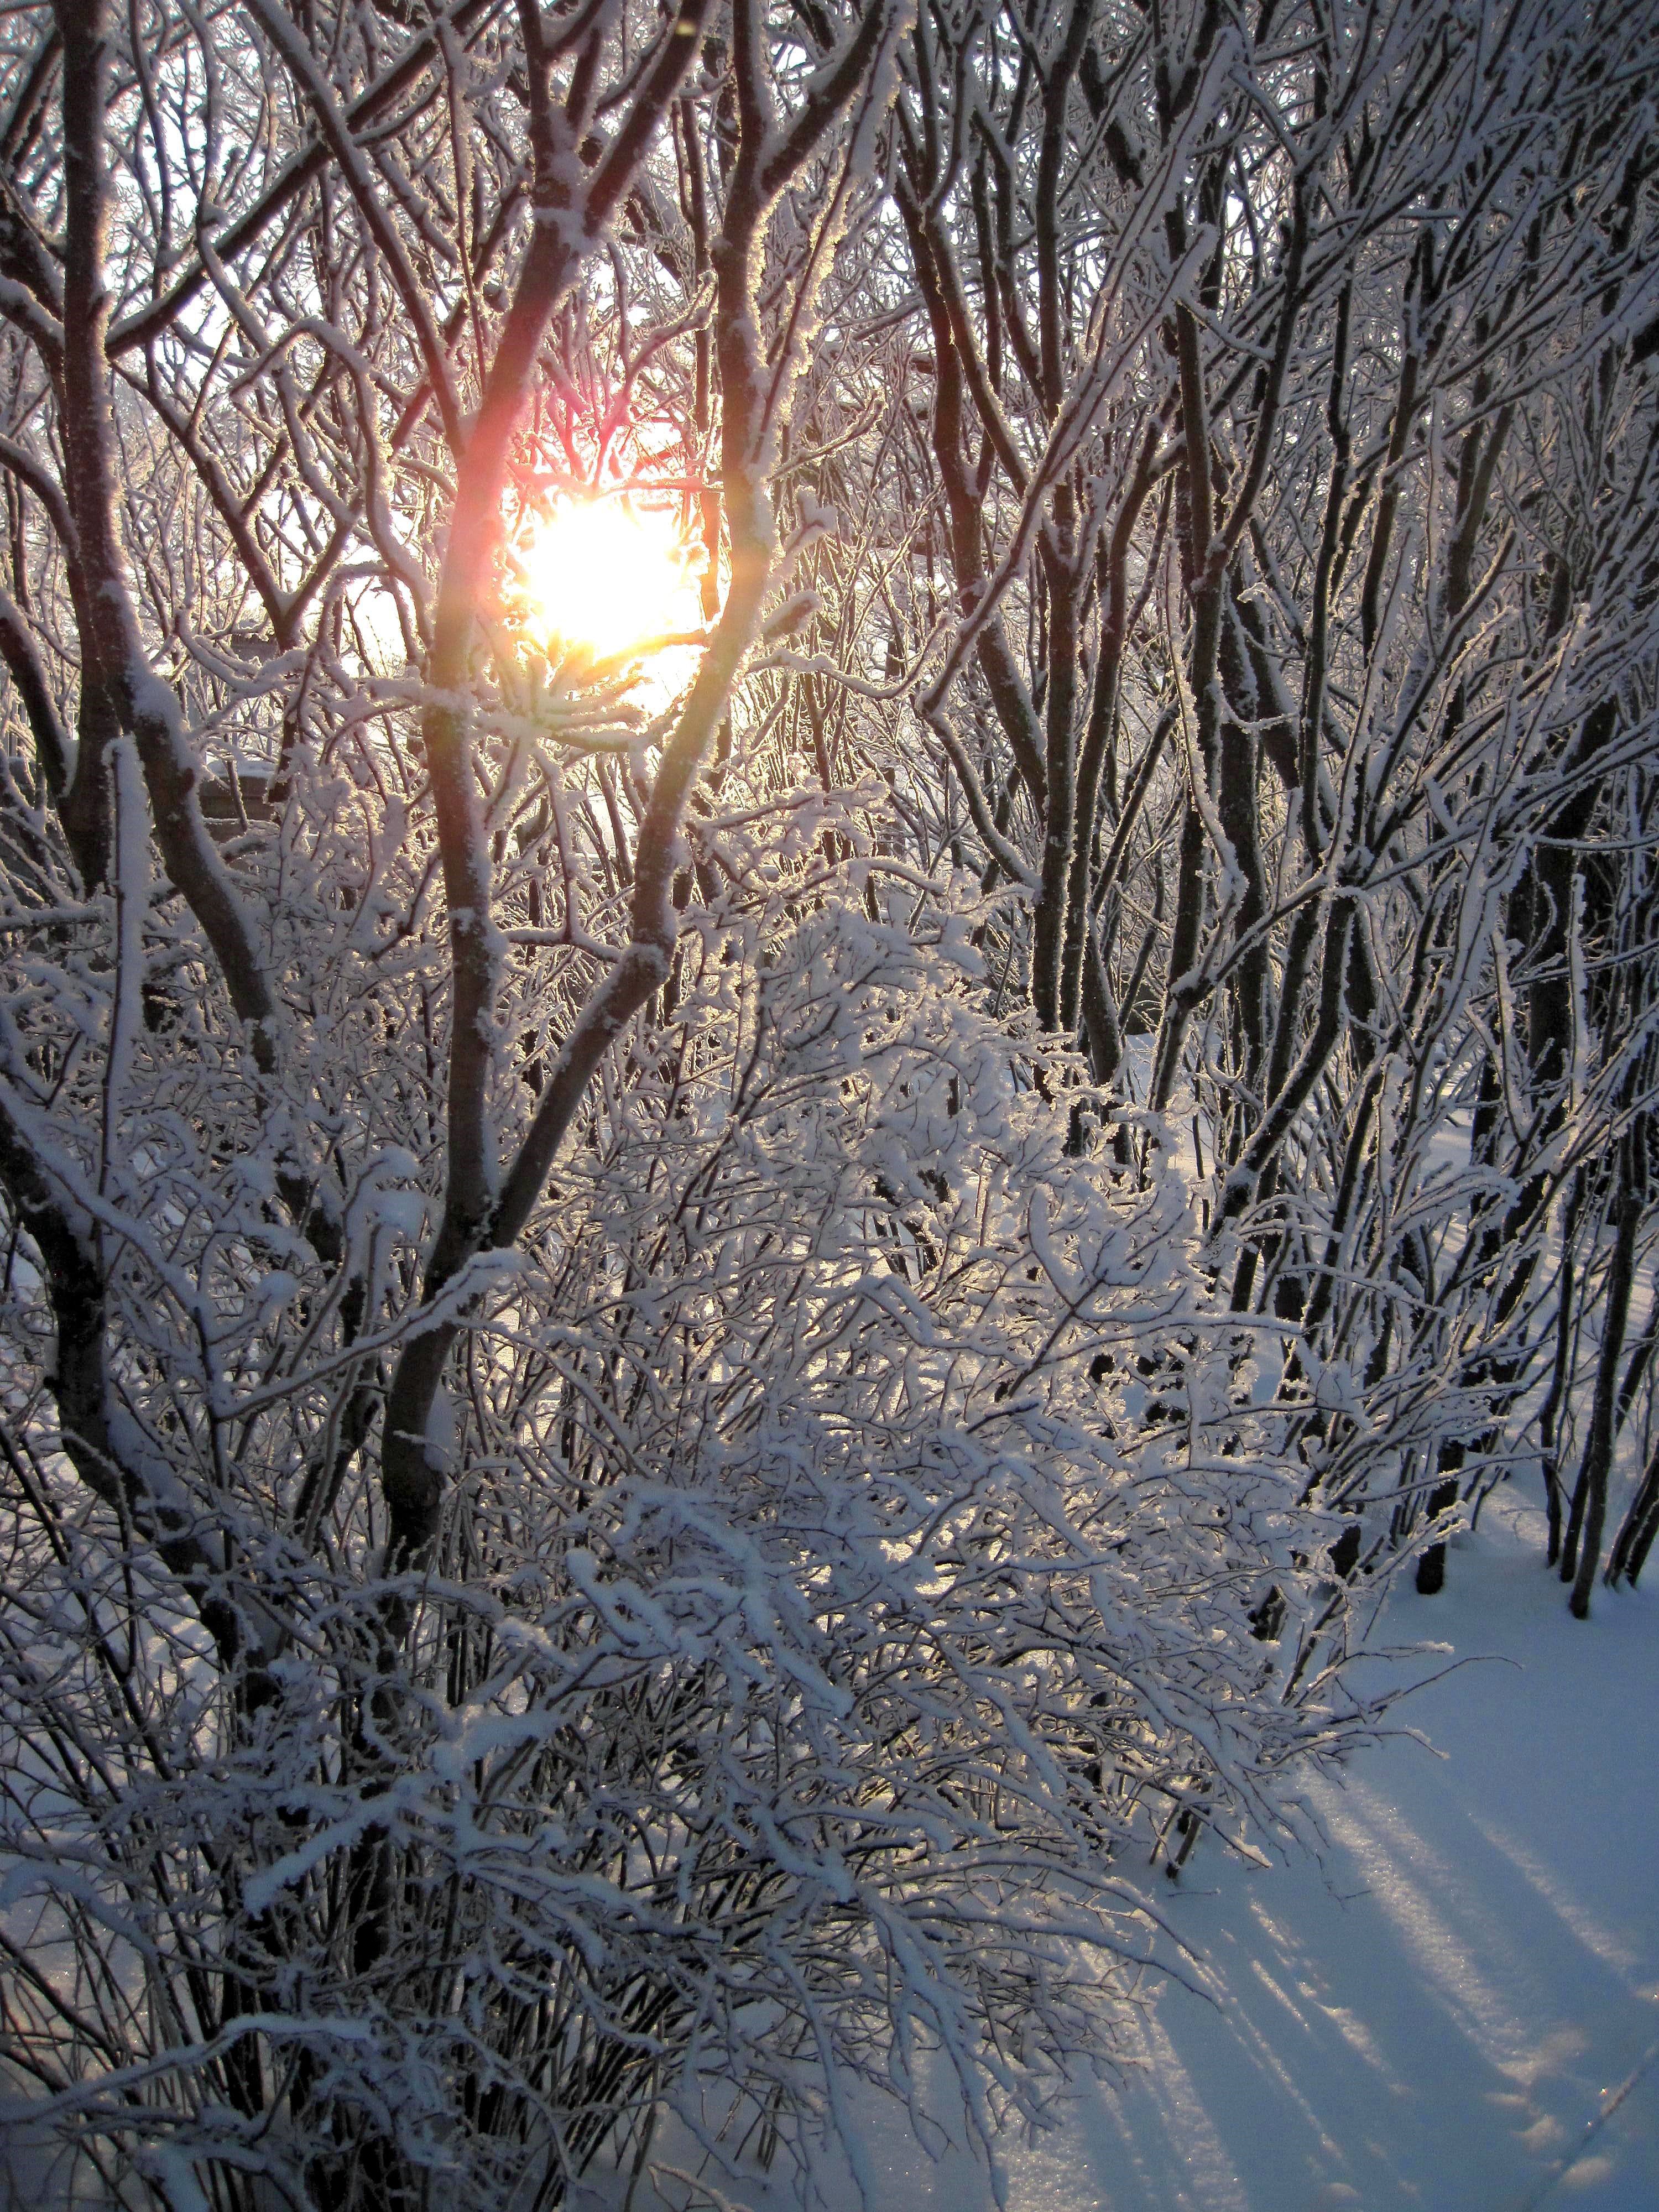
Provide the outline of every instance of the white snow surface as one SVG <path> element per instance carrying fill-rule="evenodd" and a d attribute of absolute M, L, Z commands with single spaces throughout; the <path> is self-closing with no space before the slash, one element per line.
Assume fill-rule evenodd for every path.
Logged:
<path fill-rule="evenodd" d="M 1322 1856 L 1255 1871 L 1211 1845 L 1190 1861 L 1180 1891 L 1162 1900 L 1175 1928 L 1208 1962 L 1217 2001 L 1166 1984 L 1139 2036 L 1142 2065 L 1125 2087 L 1082 2086 L 1054 2132 L 1000 2147 L 1009 2212 L 1659 2212 L 1659 1590 L 1596 1593 L 1589 1625 L 1568 1617 L 1562 1585 L 1542 1567 L 1541 1516 L 1507 1492 L 1491 1499 L 1476 1533 L 1454 1541 L 1445 1591 L 1428 1600 L 1403 1586 L 1383 1625 L 1391 1643 L 1435 1639 L 1455 1650 L 1397 1711 L 1403 1733 L 1309 1793 L 1329 1843 Z M 867 2112 L 864 2148 L 876 2185 L 869 2212 L 991 2212 L 996 2197 L 987 2172 L 963 2151 L 930 2159 L 895 2112 Z M 782 2212 L 781 2189 L 709 2174 L 708 2193 L 661 2170 L 699 2165 L 681 2145 L 633 2189 L 633 2212 L 717 2212 L 722 2203 Z M 817 2177 L 832 2212 L 856 2212 L 851 2179 L 829 2170 Z M 621 2186 L 578 2194 L 594 2208 L 621 2206 Z"/>

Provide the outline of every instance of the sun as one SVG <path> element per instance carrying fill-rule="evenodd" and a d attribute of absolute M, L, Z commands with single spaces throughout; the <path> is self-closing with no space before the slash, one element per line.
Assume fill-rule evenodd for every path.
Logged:
<path fill-rule="evenodd" d="M 534 639 L 600 661 L 622 657 L 660 639 L 701 633 L 702 611 L 696 581 L 673 514 L 614 497 L 560 499 L 537 520 L 515 553 L 523 626 Z"/>

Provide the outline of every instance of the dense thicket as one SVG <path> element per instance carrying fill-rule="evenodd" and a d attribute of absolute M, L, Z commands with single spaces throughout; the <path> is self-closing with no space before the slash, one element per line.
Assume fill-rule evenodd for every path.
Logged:
<path fill-rule="evenodd" d="M 1210 8 L 1172 25 L 1078 5 L 1025 27 L 929 13 L 915 31 L 894 163 L 915 421 L 903 428 L 913 537 L 927 584 L 892 596 L 917 710 L 955 774 L 925 815 L 924 854 L 956 840 L 1030 895 L 1015 964 L 1040 1028 L 1078 1033 L 1097 1079 L 1182 1124 L 1212 1231 L 1207 1256 L 1231 1311 L 1281 1321 L 1291 1378 L 1340 1371 L 1340 1421 L 1307 1420 L 1310 1471 L 1331 1504 L 1398 1500 L 1393 1531 L 1540 1458 L 1575 1610 L 1583 1612 L 1600 1561 L 1613 1436 L 1638 1395 L 1650 1338 L 1621 1369 L 1650 1203 L 1654 567 L 1647 511 L 1653 448 L 1653 26 L 1621 10 L 1431 6 L 1235 16 Z M 1636 1571 L 1653 1529 L 1647 1490 L 1613 1554 L 1615 1576 Z"/>
<path fill-rule="evenodd" d="M 1347 1665 L 1398 1566 L 1437 1588 L 1457 1515 L 1509 1474 L 1543 1483 L 1572 1607 L 1639 1571 L 1659 1521 L 1652 1392 L 1656 191 L 1659 21 L 1613 4 L 914 5 L 242 0 L 65 0 L 6 15 L 0 40 L 0 1177 L 9 1235 L 0 1417 L 7 1598 L 0 1619 L 0 2098 L 27 2185 L 134 2206 L 550 2207 L 591 2162 L 647 2159 L 665 2108 L 714 2156 L 809 2157 L 858 2084 L 914 2099 L 950 2080 L 972 2129 L 1040 2112 L 1072 2053 L 1099 2050 L 1160 1940 L 1153 1890 L 1206 1832 L 1246 1852 L 1297 1834 L 1299 1767 L 1346 1753 L 1376 1721 Z M 526 598 L 540 519 L 575 495 L 674 514 L 702 617 L 689 641 L 596 655 Z"/>

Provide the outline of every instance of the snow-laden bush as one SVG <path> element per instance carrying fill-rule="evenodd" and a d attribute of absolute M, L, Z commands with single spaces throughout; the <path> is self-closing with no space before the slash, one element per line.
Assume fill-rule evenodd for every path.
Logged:
<path fill-rule="evenodd" d="M 301 1287 L 268 1276 L 215 1345 L 222 1403 L 134 1346 L 125 1369 L 131 1417 L 169 1461 L 172 1507 L 264 1650 L 237 1666 L 177 1608 L 176 1567 L 70 1474 L 37 1411 L 15 1404 L 5 1498 L 12 1603 L 3 1620 L 4 1892 L 9 2116 L 22 2134 L 100 2168 L 112 2197 L 168 2203 L 551 2204 L 585 2162 L 626 2151 L 655 2106 L 799 2153 L 863 2082 L 914 2100 L 950 2068 L 972 2127 L 1043 2106 L 1070 2054 L 1104 2051 L 1159 1938 L 1155 1893 L 1201 1825 L 1249 1848 L 1293 1825 L 1301 1766 L 1339 1754 L 1375 1717 L 1343 1686 L 1349 1617 L 1301 1462 L 1280 1463 L 1246 1342 L 1213 1303 L 1180 1172 L 1129 1176 L 1091 1143 L 1074 1066 L 1031 1055 L 981 1009 L 971 909 L 933 901 L 906 931 L 836 892 L 712 919 L 683 940 L 672 1000 L 596 1108 L 520 1257 L 482 1282 L 464 1361 L 428 1444 L 449 1473 L 454 1506 L 429 1573 L 384 1577 L 374 1489 L 337 1450 L 361 1371 L 320 1303 L 297 1329 L 278 1310 Z M 414 1209 L 384 1159 L 356 1232 L 394 1245 Z M 176 1269 L 191 1234 L 175 1199 Z"/>
<path fill-rule="evenodd" d="M 57 0 L 0 33 L 0 451 L 9 561 L 0 629 L 0 1211 L 3 1212 L 3 2095 L 34 2191 L 225 2212 L 552 2205 L 585 2162 L 640 2154 L 654 2112 L 797 2155 L 861 2093 L 957 2083 L 973 2127 L 1042 2105 L 1071 2052 L 1101 2045 L 1160 1940 L 1151 1897 L 1206 1829 L 1249 1850 L 1297 1825 L 1297 1762 L 1339 1753 L 1372 1719 L 1343 1689 L 1352 1604 L 1427 1500 L 1440 1519 L 1524 1453 L 1542 1366 L 1545 1467 L 1579 1456 L 1585 1602 L 1620 1421 L 1650 1417 L 1651 1334 L 1584 1352 L 1589 1300 L 1629 1310 L 1650 1235 L 1653 172 L 1651 11 L 1539 0 L 1494 44 L 1471 0 L 1386 8 L 1334 46 L 1322 10 L 912 9 L 908 0 L 449 9 Z M 676 536 L 693 627 L 605 647 L 523 583 L 542 529 L 598 501 Z M 1145 1037 L 1144 1115 L 1086 1084 L 1123 1082 Z M 1659 1522 L 1644 1485 L 1621 1573 Z"/>

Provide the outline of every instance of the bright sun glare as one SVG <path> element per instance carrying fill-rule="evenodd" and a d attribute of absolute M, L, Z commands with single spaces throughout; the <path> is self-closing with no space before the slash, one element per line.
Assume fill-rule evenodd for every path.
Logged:
<path fill-rule="evenodd" d="M 561 501 L 540 520 L 518 555 L 527 628 L 569 650 L 584 649 L 599 660 L 623 654 L 653 639 L 699 630 L 702 619 L 698 590 L 672 517 L 661 510 L 639 509 L 620 498 Z"/>

